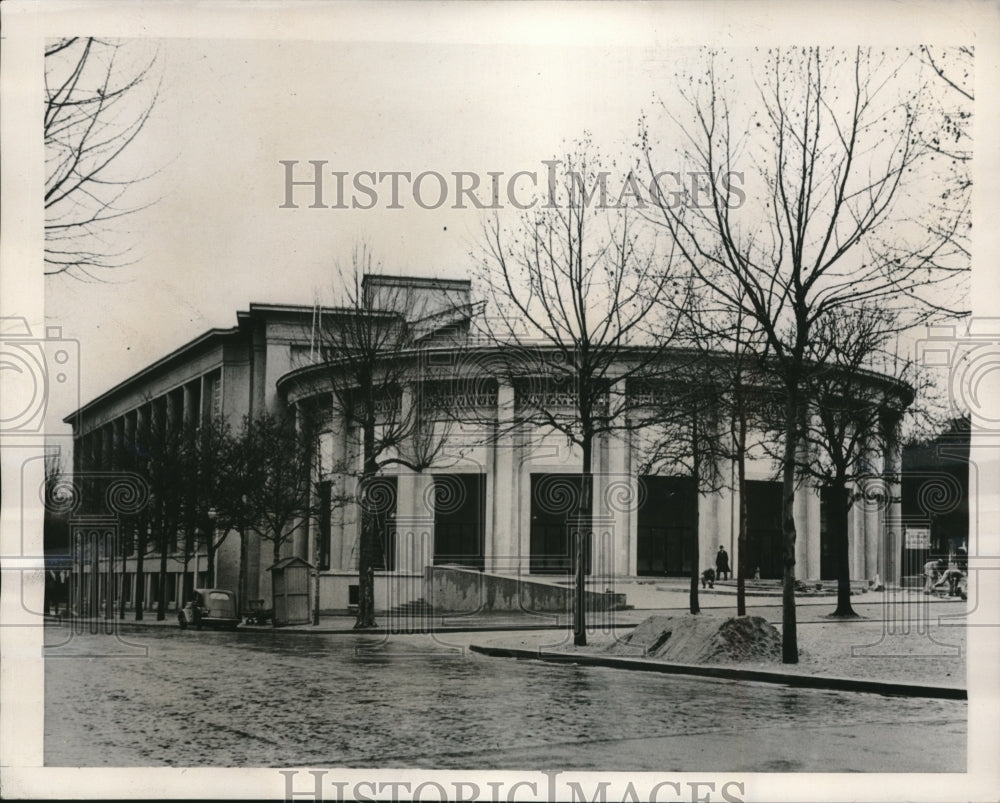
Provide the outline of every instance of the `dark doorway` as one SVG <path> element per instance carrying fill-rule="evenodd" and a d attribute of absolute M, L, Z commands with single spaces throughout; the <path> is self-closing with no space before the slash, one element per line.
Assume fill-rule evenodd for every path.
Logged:
<path fill-rule="evenodd" d="M 534 573 L 573 573 L 573 554 L 571 533 L 572 521 L 578 510 L 581 487 L 581 474 L 531 474 L 531 511 L 529 572 Z M 591 571 L 591 543 L 589 539 L 584 548 L 584 570 L 588 575 Z"/>
<path fill-rule="evenodd" d="M 318 567 L 321 571 L 327 571 L 330 567 L 332 483 L 331 481 L 321 481 L 318 486 L 318 494 L 319 516 L 318 528 L 319 532 Z"/>
<path fill-rule="evenodd" d="M 750 578 L 759 570 L 761 579 L 781 579 L 783 572 L 783 561 L 781 517 L 782 507 L 782 484 L 777 482 L 761 481 L 747 481 L 748 535 L 748 560 L 746 565 Z"/>
<path fill-rule="evenodd" d="M 637 571 L 639 575 L 685 576 L 691 572 L 691 545 L 695 542 L 693 530 L 697 500 L 693 478 L 647 476 L 639 479 L 642 485 L 641 502 L 638 511 L 637 546 Z"/>
<path fill-rule="evenodd" d="M 822 486 L 820 496 L 820 580 L 837 580 L 837 546 L 835 542 L 832 527 L 834 523 L 833 516 L 838 514 L 832 509 L 830 489 Z"/>
<path fill-rule="evenodd" d="M 434 477 L 435 488 L 434 531 L 434 564 L 459 564 L 483 571 L 485 567 L 485 512 L 486 474 L 441 474 Z"/>
<path fill-rule="evenodd" d="M 375 529 L 380 552 L 375 559 L 374 568 L 390 571 L 394 571 L 396 566 L 396 518 L 398 491 L 398 479 L 395 475 L 378 476 L 372 481 L 368 491 L 366 503 L 375 519 Z"/>

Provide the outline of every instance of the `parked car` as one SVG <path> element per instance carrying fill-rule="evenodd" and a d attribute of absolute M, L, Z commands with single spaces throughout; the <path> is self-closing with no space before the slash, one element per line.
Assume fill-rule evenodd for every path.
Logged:
<path fill-rule="evenodd" d="M 178 619 L 181 629 L 186 629 L 189 625 L 200 630 L 202 626 L 219 627 L 234 629 L 241 623 L 237 612 L 234 592 L 223 589 L 194 589 L 192 597 L 178 613 Z"/>

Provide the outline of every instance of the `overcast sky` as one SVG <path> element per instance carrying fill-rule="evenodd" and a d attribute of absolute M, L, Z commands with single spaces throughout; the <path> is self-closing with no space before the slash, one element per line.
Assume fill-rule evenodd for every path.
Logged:
<path fill-rule="evenodd" d="M 492 36 L 488 23 L 472 30 L 466 42 L 454 26 L 432 42 L 404 32 L 395 40 L 382 27 L 371 42 L 355 27 L 350 41 L 180 38 L 137 40 L 129 45 L 138 59 L 156 49 L 163 86 L 151 120 L 132 151 L 129 164 L 139 173 L 156 173 L 138 188 L 136 197 L 156 202 L 127 222 L 136 262 L 107 275 L 107 282 L 81 282 L 61 275 L 45 281 L 45 319 L 80 341 L 79 400 L 84 403 L 209 328 L 234 326 L 236 312 L 253 301 L 310 304 L 317 296 L 329 302 L 334 262 L 347 259 L 354 242 L 366 238 L 388 273 L 472 278 L 484 211 L 457 208 L 453 172 L 502 173 L 501 192 L 515 171 L 534 171 L 542 184 L 548 160 L 586 130 L 605 153 L 626 153 L 636 138 L 639 114 L 653 110 L 655 96 L 670 89 L 670 76 L 696 58 L 697 32 L 671 43 L 671 4 L 623 16 L 602 41 L 599 25 L 576 37 L 549 20 L 545 30 L 506 28 Z M 401 181 L 400 209 L 389 209 L 389 182 L 378 183 L 379 200 L 372 209 L 310 209 L 311 189 L 295 189 L 299 209 L 283 209 L 285 168 L 280 160 L 297 160 L 297 178 L 311 175 L 309 160 L 326 160 L 325 201 L 334 203 L 336 185 L 329 171 L 346 172 L 345 203 L 369 198 L 351 189 L 350 182 L 360 171 L 434 171 L 448 179 L 446 202 L 437 210 L 420 208 L 407 181 Z M 52 397 L 50 424 L 71 412 L 77 399 Z M 434 203 L 439 190 L 435 179 L 422 184 L 425 202 Z M 488 201 L 490 190 L 481 185 L 477 196 Z M 731 44 L 733 27 L 719 26 Z"/>
<path fill-rule="evenodd" d="M 458 210 L 454 171 L 467 171 L 482 178 L 475 197 L 491 202 L 490 172 L 496 172 L 505 206 L 508 180 L 518 171 L 534 172 L 545 183 L 548 160 L 587 128 L 607 151 L 623 151 L 635 139 L 640 111 L 650 107 L 659 72 L 671 66 L 661 53 L 654 64 L 643 47 L 532 46 L 447 44 L 168 40 L 157 42 L 163 85 L 154 114 L 136 147 L 137 171 L 158 173 L 135 190 L 136 197 L 158 198 L 153 206 L 129 220 L 136 263 L 105 274 L 107 283 L 81 282 L 61 275 L 46 282 L 46 316 L 82 342 L 81 396 L 87 400 L 209 327 L 234 325 L 236 312 L 252 301 L 310 304 L 317 293 L 328 300 L 334 262 L 348 258 L 354 241 L 366 238 L 388 272 L 469 278 L 484 214 L 466 196 Z M 327 160 L 323 198 L 331 207 L 338 199 L 333 171 L 345 171 L 344 203 L 372 204 L 371 195 L 352 189 L 353 176 L 362 171 L 432 171 L 447 180 L 446 202 L 436 210 L 442 187 L 435 176 L 426 176 L 415 199 L 411 182 L 399 178 L 399 209 L 391 209 L 391 178 L 376 183 L 379 199 L 372 209 L 309 209 L 314 193 L 308 186 L 293 190 L 298 209 L 285 208 L 285 168 L 280 160 L 296 160 L 295 178 L 312 178 L 311 160 Z M 532 178 L 522 175 L 514 186 L 517 200 L 530 198 Z M 134 51 L 153 50 L 153 42 L 131 44 Z"/>

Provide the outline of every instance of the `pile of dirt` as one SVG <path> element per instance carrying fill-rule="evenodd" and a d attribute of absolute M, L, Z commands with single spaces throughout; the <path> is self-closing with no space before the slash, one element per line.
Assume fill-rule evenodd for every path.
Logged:
<path fill-rule="evenodd" d="M 689 664 L 751 661 L 780 662 L 782 654 L 781 636 L 778 630 L 763 618 L 758 616 L 728 617 L 710 614 L 649 617 L 631 632 L 606 648 L 605 652 L 622 656 L 654 658 L 658 660 Z"/>

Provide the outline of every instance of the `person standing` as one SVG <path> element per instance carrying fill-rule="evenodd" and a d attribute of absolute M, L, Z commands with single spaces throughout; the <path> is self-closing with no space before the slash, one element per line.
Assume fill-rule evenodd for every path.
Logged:
<path fill-rule="evenodd" d="M 724 547 L 720 545 L 716 558 L 716 579 L 720 580 L 725 579 L 730 579 L 731 575 L 729 561 L 729 557 Z"/>

